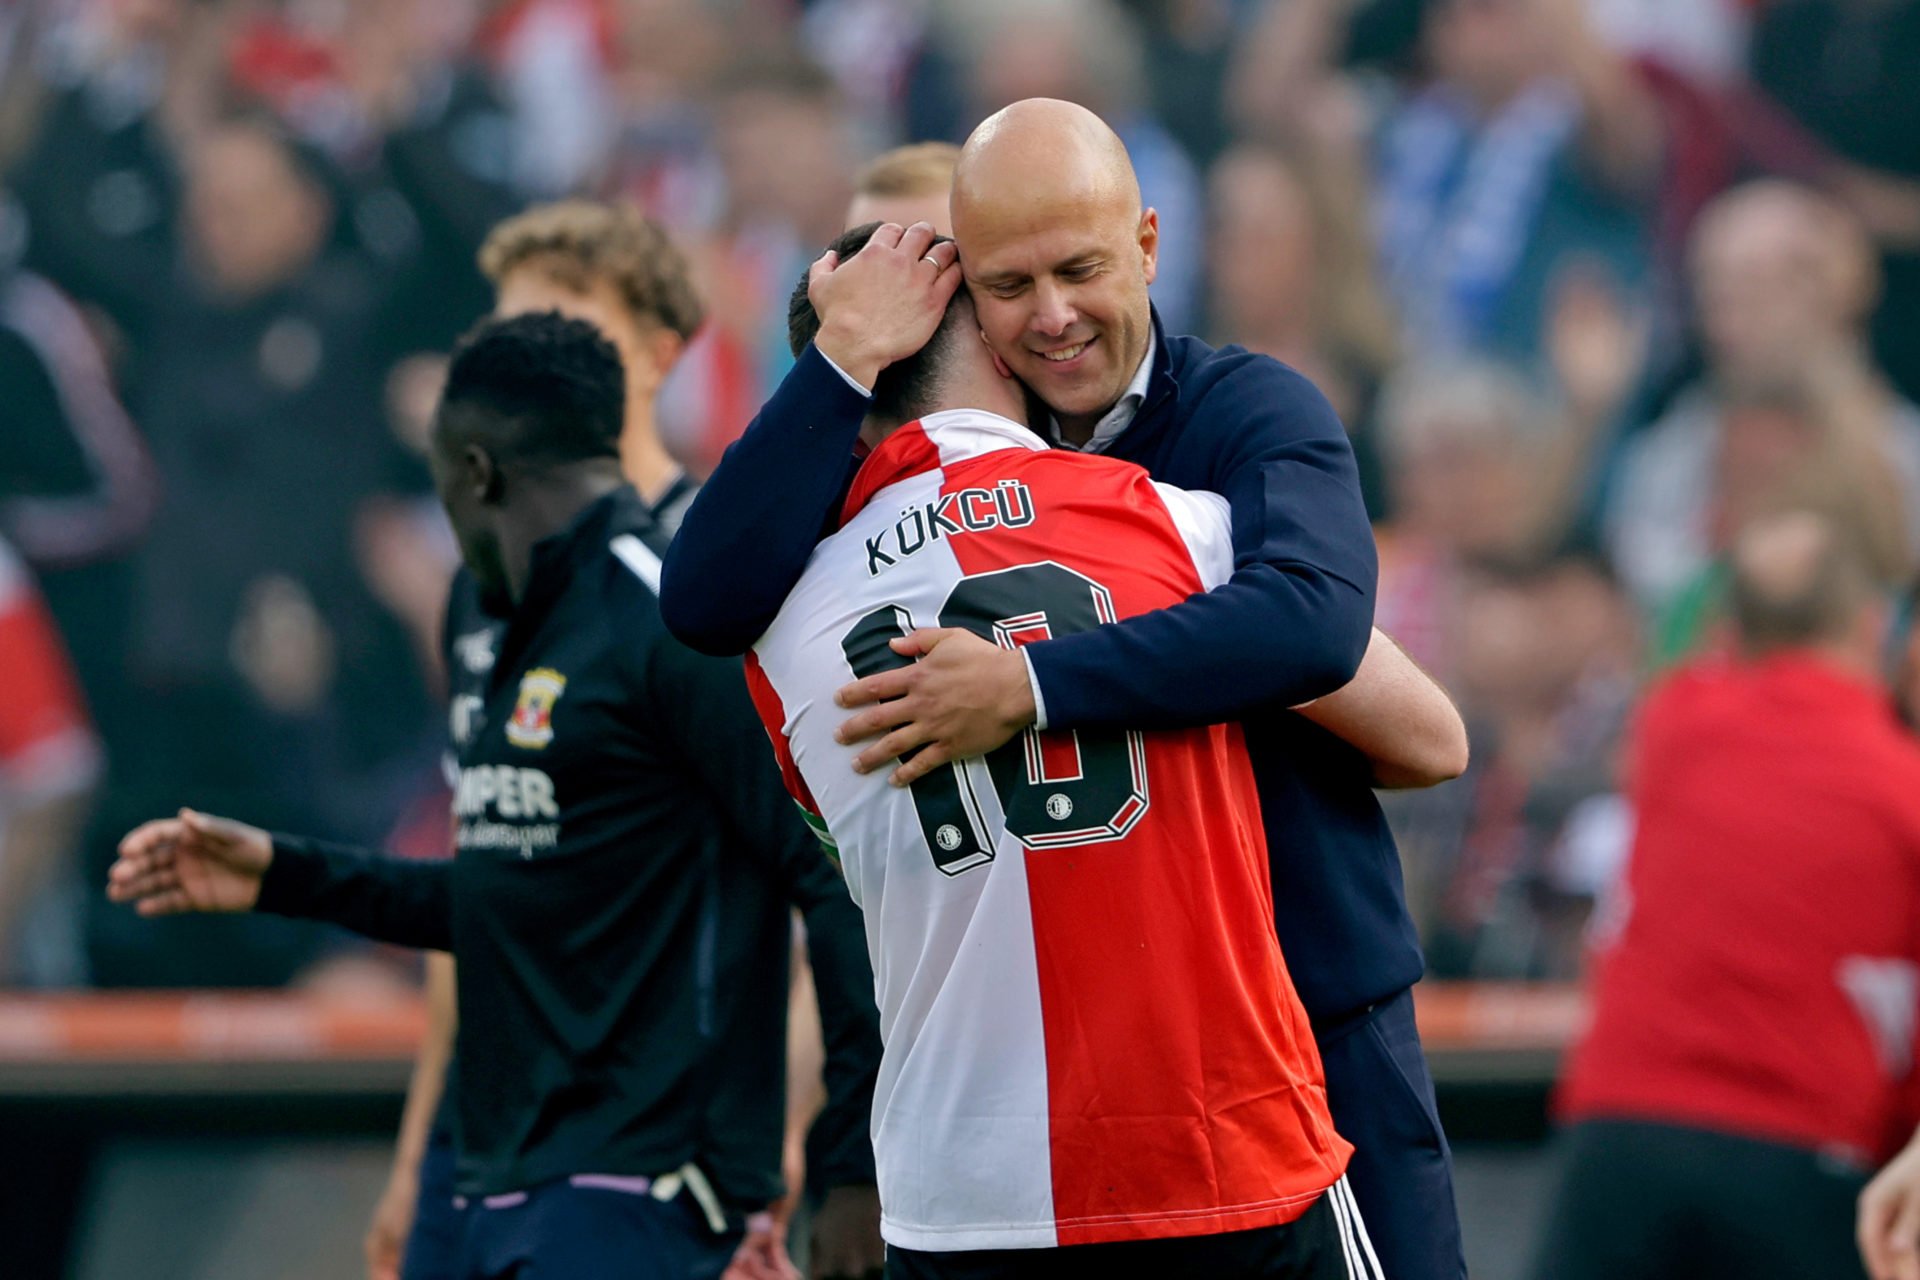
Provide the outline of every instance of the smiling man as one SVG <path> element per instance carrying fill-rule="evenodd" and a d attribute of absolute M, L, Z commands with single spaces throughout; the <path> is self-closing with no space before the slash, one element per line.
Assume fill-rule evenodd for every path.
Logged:
<path fill-rule="evenodd" d="M 697 649 L 743 652 L 768 628 L 843 501 L 855 442 L 879 372 L 918 350 L 934 332 L 963 271 L 981 334 L 1003 368 L 1027 384 L 1053 443 L 1138 463 L 1160 482 L 1224 495 L 1232 509 L 1233 575 L 1222 585 L 1160 610 L 1008 650 L 960 629 L 921 630 L 893 643 L 914 665 L 866 677 L 838 693 L 842 706 L 863 709 L 839 730 L 843 743 L 880 736 L 855 758 L 863 772 L 903 759 L 893 778 L 904 786 L 944 763 L 993 751 L 1028 728 L 1157 730 L 1241 721 L 1268 838 L 1277 932 L 1320 1050 L 1335 1127 L 1357 1148 L 1348 1174 L 1388 1276 L 1456 1280 L 1465 1275 L 1447 1151 L 1414 1021 L 1410 988 L 1423 969 L 1394 846 L 1370 787 L 1449 777 L 1459 760 L 1423 776 L 1377 777 L 1365 754 L 1288 709 L 1351 681 L 1368 643 L 1377 565 L 1348 440 L 1326 399 L 1298 374 L 1270 359 L 1163 332 L 1147 296 L 1157 270 L 1158 215 L 1143 207 L 1124 147 L 1100 119 L 1070 103 L 1032 99 L 997 112 L 969 138 L 956 171 L 951 207 L 961 270 L 927 227 L 882 228 L 858 255 L 816 262 L 809 293 L 822 321 L 818 336 L 691 507 L 663 572 L 661 606 L 669 627 Z"/>

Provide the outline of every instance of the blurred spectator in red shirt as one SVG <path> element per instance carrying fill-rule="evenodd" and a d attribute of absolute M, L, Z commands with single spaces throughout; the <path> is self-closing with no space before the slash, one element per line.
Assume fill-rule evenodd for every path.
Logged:
<path fill-rule="evenodd" d="M 1866 1171 L 1905 1137 L 1903 1100 L 1913 1072 L 1916 1001 L 1920 996 L 1920 746 L 1898 725 L 1878 671 L 1888 615 L 1855 527 L 1802 508 L 1753 520 L 1734 541 L 1732 598 L 1740 655 L 1676 673 L 1646 700 L 1630 748 L 1628 792 L 1638 824 L 1627 871 L 1595 968 L 1593 1023 L 1571 1054 L 1557 1103 L 1570 1125 L 1565 1173 L 1535 1272 L 1543 1280 L 1655 1277 L 1828 1280 L 1860 1275 L 1849 1228 Z"/>
<path fill-rule="evenodd" d="M 31 963 L 22 948 L 30 918 L 44 924 L 56 913 L 30 912 L 74 852 L 89 793 L 100 767 L 100 753 L 61 643 L 25 569 L 6 544 L 0 541 L 0 672 L 5 672 L 5 692 L 0 698 L 0 988 L 23 974 L 39 980 L 79 980 L 77 933 L 63 939 L 43 938 L 42 952 L 59 949 L 64 953 Z"/>

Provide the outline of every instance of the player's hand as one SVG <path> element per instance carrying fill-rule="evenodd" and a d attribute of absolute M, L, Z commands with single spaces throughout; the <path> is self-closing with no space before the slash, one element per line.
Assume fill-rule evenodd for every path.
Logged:
<path fill-rule="evenodd" d="M 983 754 L 1000 746 L 1034 721 L 1035 707 L 1025 659 L 1017 651 L 1005 649 L 961 628 L 921 629 L 891 643 L 896 652 L 919 660 L 908 666 L 864 678 L 840 689 L 835 699 L 844 708 L 868 708 L 846 721 L 837 732 L 837 741 L 847 745 L 884 734 L 855 758 L 855 770 L 867 774 L 894 760 L 902 761 L 890 777 L 895 786 L 906 786 L 944 763 Z"/>
<path fill-rule="evenodd" d="M 881 225 L 861 251 L 843 262 L 831 250 L 813 263 L 808 274 L 808 296 L 822 321 L 815 346 L 839 368 L 870 391 L 882 369 L 919 351 L 934 333 L 962 280 L 953 243 L 934 244 L 935 233 L 930 225 L 920 221 L 905 229 L 890 223 Z"/>
<path fill-rule="evenodd" d="M 812 1280 L 880 1280 L 885 1268 L 885 1255 L 880 1233 L 880 1207 L 877 1189 L 870 1185 L 843 1185 L 829 1190 L 814 1220 L 810 1274 Z"/>
<path fill-rule="evenodd" d="M 801 1280 L 800 1274 L 787 1255 L 785 1226 L 769 1213 L 759 1213 L 749 1217 L 745 1236 L 720 1280 Z"/>
<path fill-rule="evenodd" d="M 178 817 L 147 822 L 124 837 L 109 873 L 108 897 L 116 903 L 133 903 L 143 917 L 193 912 L 237 912 L 251 910 L 257 901 L 262 878 L 272 858 L 271 838 L 265 830 L 183 808 Z"/>
<path fill-rule="evenodd" d="M 406 1242 L 411 1232 L 417 1205 L 418 1183 L 417 1170 L 409 1176 L 396 1169 L 377 1204 L 363 1244 L 368 1280 L 399 1280 Z"/>
<path fill-rule="evenodd" d="M 1903 1151 L 1881 1170 L 1860 1195 L 1857 1207 L 1856 1235 L 1863 1262 L 1873 1280 L 1920 1280 L 1920 1132 Z"/>

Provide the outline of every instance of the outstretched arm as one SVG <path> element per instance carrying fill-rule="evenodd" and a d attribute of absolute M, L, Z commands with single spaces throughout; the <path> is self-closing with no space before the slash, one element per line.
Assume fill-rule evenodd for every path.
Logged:
<path fill-rule="evenodd" d="M 1386 634 L 1376 629 L 1354 680 L 1341 689 L 1296 710 L 1361 751 L 1371 761 L 1376 786 L 1408 790 L 1429 787 L 1462 775 L 1467 767 L 1469 746 L 1465 724 L 1445 691 Z"/>
<path fill-rule="evenodd" d="M 192 912 L 235 912 L 253 910 L 335 923 L 379 941 L 427 949 L 451 950 L 451 860 L 412 862 L 291 836 L 275 836 L 249 825 L 183 808 L 177 817 L 147 822 L 123 839 L 109 875 L 108 895 L 114 902 L 133 903 L 142 915 L 154 916 Z"/>
<path fill-rule="evenodd" d="M 809 271 L 809 295 L 822 319 L 822 328 L 741 438 L 731 445 L 689 509 L 663 564 L 659 606 L 669 629 L 688 646 L 710 655 L 743 655 L 770 624 L 824 532 L 832 527 L 854 469 L 853 454 L 875 380 L 882 368 L 917 351 L 934 332 L 961 280 L 952 244 L 932 245 L 933 230 L 923 223 L 908 229 L 883 225 L 859 253 L 842 265 L 828 252 Z"/>

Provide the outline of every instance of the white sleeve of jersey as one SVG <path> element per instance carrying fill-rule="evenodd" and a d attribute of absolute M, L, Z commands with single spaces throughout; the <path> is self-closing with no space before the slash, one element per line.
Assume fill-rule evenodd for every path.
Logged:
<path fill-rule="evenodd" d="M 1155 481 L 1154 488 L 1165 505 L 1188 548 L 1205 589 L 1211 590 L 1225 583 L 1234 570 L 1230 506 L 1224 497 L 1210 492 L 1185 490 Z"/>

